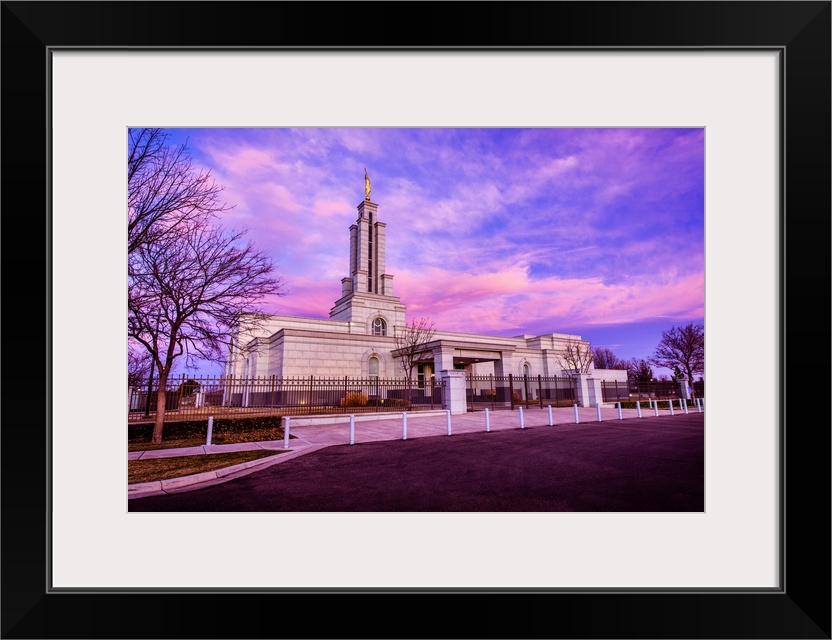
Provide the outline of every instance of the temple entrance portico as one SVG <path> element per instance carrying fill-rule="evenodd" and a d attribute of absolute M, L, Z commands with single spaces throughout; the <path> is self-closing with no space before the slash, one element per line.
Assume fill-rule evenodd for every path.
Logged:
<path fill-rule="evenodd" d="M 457 340 L 450 340 L 441 338 L 425 344 L 423 354 L 417 362 L 421 364 L 430 364 L 433 372 L 437 374 L 444 370 L 461 370 L 470 374 L 475 366 L 484 363 L 493 363 L 493 374 L 498 375 L 506 375 L 511 372 L 512 358 L 514 354 L 514 348 L 507 348 L 503 345 L 497 345 L 484 343 L 475 345 Z"/>

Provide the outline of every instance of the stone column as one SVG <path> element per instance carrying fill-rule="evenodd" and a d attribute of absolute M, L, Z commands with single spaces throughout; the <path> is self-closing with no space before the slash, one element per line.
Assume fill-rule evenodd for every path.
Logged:
<path fill-rule="evenodd" d="M 444 390 L 443 407 L 450 410 L 452 414 L 463 414 L 467 412 L 465 377 L 465 371 L 444 369 L 440 373 L 440 380 L 444 381 Z"/>
<path fill-rule="evenodd" d="M 434 371 L 437 372 L 445 370 L 454 370 L 453 353 L 453 348 L 440 348 L 433 349 Z"/>
<path fill-rule="evenodd" d="M 677 380 L 679 387 L 679 395 L 682 399 L 687 400 L 691 398 L 691 394 L 689 393 L 688 389 L 691 385 L 687 379 Z"/>
<path fill-rule="evenodd" d="M 591 407 L 592 398 L 590 397 L 589 374 L 583 373 L 570 374 L 575 378 L 577 382 L 578 404 L 583 407 Z"/>
<path fill-rule="evenodd" d="M 603 404 L 602 380 L 588 377 L 590 375 L 586 373 L 587 377 L 587 387 L 590 404 L 582 406 L 596 406 L 599 404 Z"/>
<path fill-rule="evenodd" d="M 494 361 L 494 376 L 506 376 L 512 373 L 512 368 L 513 352 L 501 352 L 501 359 Z"/>
<path fill-rule="evenodd" d="M 350 225 L 350 275 L 352 278 L 359 268 L 358 261 L 358 251 L 357 247 L 358 243 L 357 236 L 358 238 L 358 228 L 356 224 Z"/>

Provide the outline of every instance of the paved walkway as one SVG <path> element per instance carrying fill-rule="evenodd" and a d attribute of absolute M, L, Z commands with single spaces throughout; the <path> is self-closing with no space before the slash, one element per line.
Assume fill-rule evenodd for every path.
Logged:
<path fill-rule="evenodd" d="M 133 460 L 254 450 L 278 450 L 284 453 L 213 471 L 168 480 L 128 485 L 128 497 L 133 498 L 177 493 L 219 484 L 333 445 L 344 445 L 407 439 L 411 440 L 428 437 L 516 430 L 534 427 L 598 423 L 599 413 L 598 408 L 577 408 L 560 408 L 544 409 L 531 407 L 511 410 L 480 411 L 448 416 L 447 412 L 392 414 L 380 419 L 368 420 L 366 416 L 356 416 L 352 433 L 348 421 L 293 426 L 290 420 L 288 450 L 284 440 L 265 442 L 202 446 L 185 448 L 130 452 L 127 459 Z M 602 408 L 600 412 L 601 423 L 637 419 L 648 421 L 657 418 L 655 409 L 644 407 L 640 413 L 635 409 Z M 658 410 L 658 417 L 670 417 L 670 411 Z M 685 413 L 676 406 L 673 415 L 681 415 Z M 688 408 L 689 413 L 698 413 L 697 408 Z M 332 419 L 345 420 L 344 415 Z"/>

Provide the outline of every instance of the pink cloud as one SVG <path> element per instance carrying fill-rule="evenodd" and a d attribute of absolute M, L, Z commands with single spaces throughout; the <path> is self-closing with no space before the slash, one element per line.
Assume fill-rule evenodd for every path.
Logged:
<path fill-rule="evenodd" d="M 563 279 L 554 277 L 531 281 L 526 268 L 520 265 L 502 271 L 484 274 L 457 274 L 436 268 L 418 273 L 404 272 L 396 278 L 398 293 L 407 305 L 409 314 L 429 315 L 440 329 L 455 331 L 502 332 L 547 321 L 551 322 L 550 332 L 559 332 L 559 325 L 589 325 L 639 322 L 660 316 L 681 318 L 701 314 L 703 307 L 704 277 L 700 274 L 690 274 L 678 279 L 672 274 L 656 275 L 648 280 L 606 284 L 598 278 Z"/>

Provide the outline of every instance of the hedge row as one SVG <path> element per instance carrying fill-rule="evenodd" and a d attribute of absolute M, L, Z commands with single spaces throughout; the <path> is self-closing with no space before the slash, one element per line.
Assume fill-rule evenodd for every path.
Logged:
<path fill-rule="evenodd" d="M 636 401 L 623 401 L 620 403 L 622 409 L 636 409 Z M 668 409 L 668 400 L 660 400 L 658 401 L 654 401 L 654 404 L 657 404 L 659 409 Z M 651 408 L 646 399 L 640 402 L 641 409 Z M 687 407 L 695 407 L 696 406 L 693 400 L 687 399 Z M 672 400 L 674 409 L 678 409 L 679 405 L 679 400 Z"/>
<path fill-rule="evenodd" d="M 247 432 L 280 429 L 282 424 L 281 416 L 260 416 L 253 417 L 216 418 L 213 423 L 212 435 L 219 439 L 229 435 L 244 436 Z M 163 440 L 172 440 L 207 437 L 207 419 L 180 421 L 165 423 L 163 435 Z M 128 425 L 128 442 L 143 442 L 151 440 L 154 425 L 150 423 Z"/>

